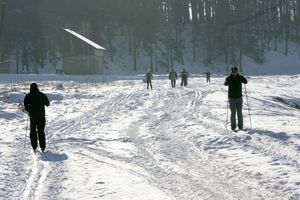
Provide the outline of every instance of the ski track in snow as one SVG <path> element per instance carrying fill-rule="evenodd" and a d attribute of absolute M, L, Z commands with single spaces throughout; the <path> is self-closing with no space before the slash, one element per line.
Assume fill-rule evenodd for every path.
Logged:
<path fill-rule="evenodd" d="M 24 132 L 28 135 L 26 115 L 16 109 L 17 100 L 0 99 L 6 106 L 0 105 L 5 119 L 1 119 L 1 127 L 4 132 L 0 142 L 1 157 L 0 164 L 2 174 L 0 178 L 0 199 L 164 199 L 300 199 L 300 178 L 299 174 L 300 148 L 299 125 L 294 122 L 300 119 L 299 110 L 281 101 L 276 97 L 296 98 L 299 93 L 299 80 L 283 76 L 281 77 L 256 77 L 249 80 L 248 88 L 249 102 L 244 96 L 244 127 L 249 128 L 248 102 L 252 108 L 252 123 L 256 128 L 236 133 L 226 129 L 227 105 L 227 88 L 223 86 L 224 78 L 213 78 L 210 84 L 203 83 L 203 78 L 190 78 L 188 87 L 171 88 L 168 80 L 153 80 L 153 90 L 147 90 L 140 80 L 97 82 L 63 82 L 64 89 L 55 88 L 58 81 L 46 81 L 39 83 L 41 90 L 47 94 L 51 100 L 51 105 L 47 110 L 47 151 L 43 154 L 39 152 L 33 155 L 28 138 L 24 137 Z M 9 91 L 19 91 L 23 94 L 27 92 L 26 83 L 20 83 Z M 0 84 L 0 92 L 5 91 L 9 84 Z"/>

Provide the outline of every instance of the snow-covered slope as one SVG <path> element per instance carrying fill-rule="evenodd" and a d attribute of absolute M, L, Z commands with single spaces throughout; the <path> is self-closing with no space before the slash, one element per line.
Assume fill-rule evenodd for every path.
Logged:
<path fill-rule="evenodd" d="M 188 88 L 172 88 L 167 77 L 159 76 L 153 82 L 153 90 L 147 90 L 139 77 L 95 77 L 91 76 L 81 77 L 46 75 L 41 76 L 29 75 L 0 75 L 0 126 L 1 130 L 0 145 L 0 199 L 100 199 L 119 200 L 216 199 L 300 199 L 300 118 L 299 105 L 300 81 L 298 76 L 259 76 L 250 78 L 246 89 L 248 98 L 244 97 L 244 120 L 247 131 L 235 133 L 228 130 L 225 125 L 229 114 L 227 104 L 227 88 L 223 85 L 225 76 L 212 77 L 211 84 L 206 84 L 203 76 L 195 75 L 189 79 Z M 52 104 L 46 108 L 47 118 L 46 134 L 47 138 L 47 152 L 33 154 L 30 144 L 27 115 L 18 109 L 18 102 L 22 101 L 31 81 L 37 81 L 41 91 L 46 92 Z M 251 114 L 252 130 L 250 123 Z"/>

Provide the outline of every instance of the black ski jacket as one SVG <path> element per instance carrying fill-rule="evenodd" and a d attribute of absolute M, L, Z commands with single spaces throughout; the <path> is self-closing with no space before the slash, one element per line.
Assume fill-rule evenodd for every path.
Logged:
<path fill-rule="evenodd" d="M 242 83 L 247 84 L 248 81 L 247 80 L 244 76 L 238 74 L 235 76 L 231 74 L 231 75 L 227 77 L 224 84 L 225 86 L 229 86 L 228 93 L 228 98 L 238 98 L 242 97 Z"/>
<path fill-rule="evenodd" d="M 177 73 L 175 71 L 171 71 L 169 74 L 169 80 L 175 80 L 179 77 L 177 77 Z"/>
<path fill-rule="evenodd" d="M 187 79 L 189 77 L 189 73 L 185 71 L 183 71 L 180 73 L 180 77 L 184 79 Z"/>
<path fill-rule="evenodd" d="M 45 116 L 45 110 L 44 106 L 49 106 L 50 104 L 50 103 L 47 96 L 43 93 L 38 90 L 38 88 L 32 88 L 29 93 L 25 96 L 24 101 L 25 110 L 29 112 L 29 114 L 30 118 L 37 119 L 38 119 Z"/>
<path fill-rule="evenodd" d="M 153 76 L 151 72 L 147 72 L 145 76 L 146 76 L 146 81 L 149 82 L 153 79 Z"/>

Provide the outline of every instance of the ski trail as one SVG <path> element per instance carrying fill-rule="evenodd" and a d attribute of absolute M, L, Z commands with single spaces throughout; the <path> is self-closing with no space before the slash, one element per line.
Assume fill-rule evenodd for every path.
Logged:
<path fill-rule="evenodd" d="M 137 143 L 139 160 L 146 161 L 146 166 L 144 162 L 140 164 L 146 167 L 147 170 L 152 172 L 157 179 L 151 181 L 165 191 L 174 194 L 176 197 L 184 199 L 192 199 L 201 196 L 210 199 L 229 198 L 238 199 L 242 198 L 249 199 L 257 199 L 264 198 L 260 194 L 258 187 L 246 183 L 251 179 L 244 179 L 234 178 L 234 173 L 226 169 L 224 174 L 224 168 L 211 160 L 206 153 L 194 144 L 189 141 L 189 136 L 184 134 L 177 133 L 176 135 L 172 135 L 171 132 L 173 121 L 178 122 L 182 122 L 183 124 L 174 123 L 174 127 L 187 129 L 190 126 L 203 126 L 200 124 L 187 124 L 190 122 L 181 120 L 190 116 L 194 117 L 199 117 L 199 110 L 196 105 L 200 103 L 206 95 L 203 96 L 200 91 L 193 92 L 188 89 L 181 90 L 178 96 L 173 96 L 164 88 L 156 94 L 158 99 L 165 99 L 167 96 L 172 98 L 159 103 L 153 102 L 149 108 L 154 111 L 156 110 L 165 114 L 158 120 L 157 115 L 153 114 L 150 110 L 145 112 L 148 116 L 141 116 L 141 120 L 133 122 L 130 126 L 129 133 L 131 138 Z M 172 108 L 172 103 L 174 108 L 178 108 L 181 105 L 191 105 L 183 112 L 177 110 L 173 112 L 181 112 L 179 114 L 172 116 L 168 113 L 173 113 Z M 139 133 L 147 131 L 150 136 L 139 135 Z M 160 103 L 168 103 L 164 107 Z M 194 98 L 190 99 L 191 94 L 194 94 Z M 185 95 L 188 99 L 181 100 Z M 178 135 L 183 137 L 176 138 Z M 181 180 L 180 183 L 175 180 Z M 223 170 L 215 170 L 219 168 Z M 240 182 L 237 186 L 236 182 Z M 209 182 L 205 183 L 206 179 Z M 194 161 L 201 161 L 199 163 Z M 155 128 L 159 126 L 159 129 Z"/>
<path fill-rule="evenodd" d="M 133 181 L 139 181 L 143 182 L 143 177 L 139 176 L 140 173 L 138 169 L 134 174 L 132 171 L 133 166 L 128 168 L 120 167 L 128 165 L 133 162 L 132 157 L 134 149 L 131 145 L 131 138 L 126 137 L 127 124 L 131 121 L 128 117 L 128 113 L 131 109 L 141 111 L 143 103 L 138 100 L 141 97 L 150 98 L 145 90 L 141 91 L 131 90 L 129 91 L 125 91 L 116 95 L 107 96 L 106 101 L 91 104 L 90 109 L 85 115 L 80 115 L 75 122 L 74 125 L 56 135 L 56 137 L 53 141 L 57 147 L 64 145 L 69 155 L 75 158 L 79 156 L 82 158 L 79 160 L 85 163 L 81 166 L 85 169 L 86 173 L 81 172 L 73 168 L 71 164 L 68 164 L 66 171 L 71 169 L 75 170 L 80 176 L 84 176 L 83 181 L 91 182 L 95 180 L 85 180 L 89 175 L 89 162 L 97 162 L 101 164 L 101 168 L 112 170 L 122 171 L 126 176 L 130 176 Z M 120 125 L 118 130 L 119 134 L 110 136 L 108 139 L 104 131 L 114 132 L 116 131 L 110 129 L 112 123 Z M 109 152 L 103 145 L 109 145 L 108 143 L 114 144 L 115 143 L 124 146 L 125 149 L 116 147 Z M 93 196 L 101 196 L 106 194 L 106 192 L 99 188 Z M 103 132 L 100 133 L 93 130 L 93 124 L 103 128 Z M 64 185 L 68 185 L 73 178 L 67 178 L 68 174 L 64 173 L 65 178 Z M 122 192 L 129 196 L 138 192 L 136 190 L 128 192 L 122 190 L 117 193 Z M 81 198 L 80 188 L 78 194 L 74 194 L 73 198 Z M 85 137 L 90 139 L 85 139 L 80 136 L 82 132 L 86 133 Z M 122 121 L 126 116 L 129 122 Z M 109 191 L 113 189 L 108 188 L 105 190 Z M 99 172 L 99 176 L 105 176 Z M 72 161 L 77 163 L 77 159 Z M 107 163 L 117 163 L 113 165 Z M 114 184 L 118 184 L 113 181 L 111 182 Z M 150 187 L 145 185 L 142 187 Z M 159 195 L 165 196 L 163 193 Z M 111 178 L 107 177 L 108 181 Z M 136 186 L 132 185 L 133 189 Z M 102 135 L 103 138 L 98 137 Z M 126 180 L 130 182 L 133 182 L 130 180 Z M 111 192 L 107 192 L 111 195 Z"/>
<path fill-rule="evenodd" d="M 38 160 L 40 160 L 39 155 L 35 155 L 32 155 L 33 161 L 33 165 L 32 163 L 30 174 L 24 190 L 21 195 L 20 199 L 35 199 L 40 197 L 39 191 L 44 184 L 46 177 L 47 170 L 45 170 L 46 166 L 41 162 Z M 39 154 L 38 151 L 36 154 Z"/>
<path fill-rule="evenodd" d="M 210 157 L 207 158 L 213 161 L 213 157 L 219 158 L 222 168 L 228 169 L 230 173 L 235 175 L 240 181 L 249 180 L 249 185 L 255 188 L 260 188 L 260 191 L 265 194 L 270 193 L 273 199 L 284 199 L 289 197 L 291 193 L 295 193 L 294 189 L 290 189 L 292 184 L 297 184 L 297 180 L 295 183 L 291 177 L 299 173 L 299 154 L 297 146 L 288 141 L 290 137 L 283 132 L 276 133 L 272 131 L 256 129 L 245 132 L 233 133 L 230 131 L 223 132 L 224 134 L 215 134 L 212 136 L 203 138 L 195 145 L 198 147 L 209 153 Z M 216 107 L 212 107 L 212 108 L 204 110 L 203 114 L 215 120 L 216 121 L 204 121 L 203 125 L 217 132 L 218 124 L 211 123 L 214 122 L 221 121 L 221 116 L 225 116 L 224 114 L 219 116 L 214 113 L 220 113 Z M 214 98 L 213 94 L 209 94 L 204 101 L 209 101 Z M 252 162 L 254 163 L 261 162 L 265 169 L 253 165 Z M 261 101 L 260 98 L 254 98 L 254 105 Z M 213 104 L 219 105 L 219 101 L 214 100 Z M 238 155 L 243 154 L 243 157 L 236 157 L 237 152 Z M 248 117 L 244 112 L 244 119 Z M 274 112 L 272 109 L 266 112 Z M 262 96 L 262 94 L 257 94 L 257 96 Z M 281 193 L 277 191 L 281 189 Z M 276 173 L 269 173 L 272 171 Z M 291 173 L 286 173 L 287 171 Z"/>
<path fill-rule="evenodd" d="M 60 178 L 63 176 L 64 168 L 59 161 L 66 159 L 63 153 L 62 155 L 51 153 L 50 151 L 46 151 L 42 153 L 38 151 L 32 155 L 32 165 L 30 166 L 30 170 L 28 174 L 26 183 L 24 187 L 18 196 L 18 199 L 26 200 L 31 199 L 59 199 L 60 194 L 59 193 L 61 189 L 61 184 Z M 52 191 L 49 193 L 49 189 Z"/>
<path fill-rule="evenodd" d="M 156 80 L 154 90 L 146 90 L 145 86 L 136 81 L 118 81 L 105 84 L 91 83 L 77 84 L 65 83 L 64 99 L 53 103 L 46 111 L 52 114 L 47 117 L 47 150 L 45 154 L 16 153 L 22 151 L 24 137 L 19 135 L 16 141 L 17 150 L 0 152 L 0 155 L 12 165 L 12 169 L 2 161 L 5 182 L 0 185 L 9 186 L 6 191 L 0 191 L 4 199 L 110 199 L 145 199 L 145 193 L 152 199 L 189 199 L 288 199 L 290 192 L 297 195 L 297 180 L 293 181 L 293 175 L 299 174 L 299 144 L 293 143 L 292 136 L 285 133 L 259 129 L 235 133 L 226 130 L 224 123 L 226 119 L 226 90 L 221 79 L 204 87 L 196 78 L 190 81 L 188 87 L 171 88 L 164 80 Z M 256 107 L 273 104 L 276 109 L 281 106 L 272 96 L 266 103 L 259 92 L 251 99 Z M 281 115 L 295 118 L 299 116 L 294 109 L 291 115 L 288 110 L 279 110 Z M 0 139 L 3 149 L 12 148 L 12 144 L 4 142 Z M 270 108 L 270 111 L 261 111 L 266 115 L 271 115 L 278 111 Z M 260 164 L 266 168 L 258 169 Z M 28 150 L 30 145 L 27 140 Z"/>
<path fill-rule="evenodd" d="M 0 189 L 1 187 L 0 194 L 1 198 L 6 199 L 16 199 L 20 197 L 20 191 L 24 190 L 25 185 L 27 181 L 23 174 L 27 174 L 26 167 L 27 163 L 30 163 L 27 158 L 27 154 L 24 151 L 23 146 L 24 148 L 24 143 L 20 142 L 20 141 L 13 145 L 15 145 L 23 148 L 19 148 L 13 150 L 16 150 L 12 152 L 5 152 L 1 158 L 1 160 L 6 162 L 8 164 L 4 165 L 1 162 L 2 172 L 1 176 L 3 179 L 0 184 Z M 3 193 L 1 192 L 6 192 L 7 193 Z M 3 148 L 3 143 L 2 146 Z"/>

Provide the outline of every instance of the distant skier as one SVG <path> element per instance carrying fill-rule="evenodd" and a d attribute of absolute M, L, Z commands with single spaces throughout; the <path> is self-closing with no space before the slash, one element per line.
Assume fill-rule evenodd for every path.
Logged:
<path fill-rule="evenodd" d="M 148 91 L 149 89 L 149 84 L 152 91 L 152 82 L 153 76 L 151 70 L 148 70 L 146 74 L 145 74 L 147 86 Z"/>
<path fill-rule="evenodd" d="M 49 102 L 48 98 L 44 93 L 40 92 L 36 83 L 31 83 L 30 88 L 30 93 L 27 94 L 24 99 L 24 106 L 26 111 L 28 111 L 30 118 L 30 135 L 31 145 L 35 153 L 38 145 L 38 139 L 39 141 L 39 145 L 43 153 L 45 151 L 46 145 L 44 129 L 46 124 L 45 113 L 45 107 L 43 106 L 49 106 Z"/>
<path fill-rule="evenodd" d="M 169 80 L 171 80 L 171 85 L 174 89 L 175 88 L 177 77 L 178 79 L 177 74 L 174 70 L 173 68 L 169 74 Z"/>
<path fill-rule="evenodd" d="M 210 82 L 210 77 L 211 73 L 208 71 L 205 73 L 203 74 L 206 74 L 206 81 L 207 83 Z"/>
<path fill-rule="evenodd" d="M 230 76 L 227 77 L 224 84 L 225 86 L 229 86 L 228 92 L 229 104 L 231 112 L 231 129 L 236 132 L 236 113 L 238 117 L 238 126 L 239 130 L 243 130 L 243 122 L 242 107 L 243 103 L 242 94 L 242 83 L 247 84 L 248 82 L 246 78 L 238 73 L 238 69 L 236 67 L 232 67 L 234 68 L 231 68 L 231 72 Z"/>
<path fill-rule="evenodd" d="M 54 67 L 56 67 L 56 74 L 62 75 L 63 73 L 63 69 L 62 65 L 58 64 Z"/>
<path fill-rule="evenodd" d="M 181 80 L 181 86 L 185 85 L 184 86 L 186 87 L 188 83 L 187 80 L 189 76 L 189 74 L 184 68 L 180 74 Z"/>

